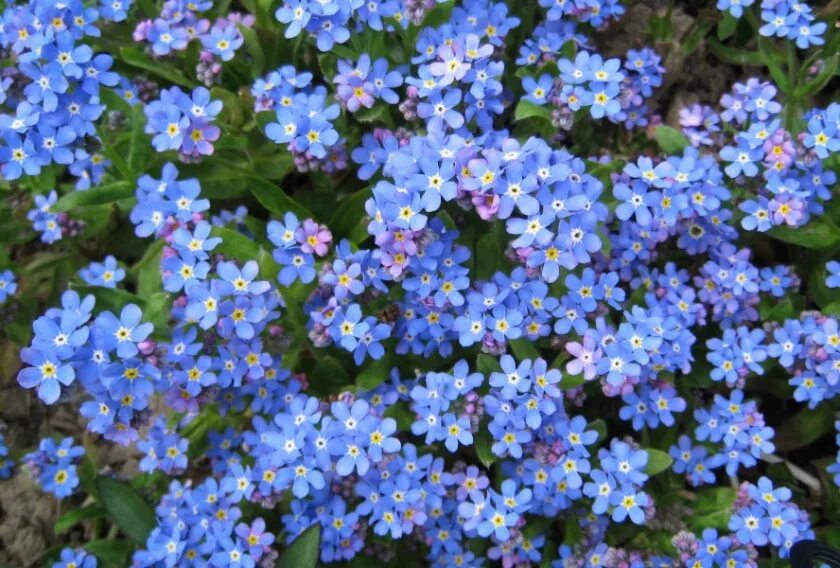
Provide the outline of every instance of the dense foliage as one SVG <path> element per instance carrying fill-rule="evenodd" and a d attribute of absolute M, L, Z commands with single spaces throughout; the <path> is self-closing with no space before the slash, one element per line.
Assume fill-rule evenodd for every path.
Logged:
<path fill-rule="evenodd" d="M 0 25 L 0 189 L 0 307 L 5 373 L 49 408 L 69 407 L 81 426 L 74 431 L 36 423 L 37 448 L 0 438 L 0 478 L 24 475 L 63 503 L 53 548 L 38 561 L 50 566 L 311 566 L 322 563 L 458 566 L 755 566 L 782 562 L 795 541 L 814 538 L 840 544 L 840 469 L 834 437 L 840 378 L 840 205 L 837 198 L 840 103 L 830 100 L 838 72 L 837 3 L 821 9 L 796 0 L 639 3 L 614 0 L 286 0 L 100 0 L 8 2 Z M 104 446 L 133 447 L 139 472 L 100 459 Z"/>

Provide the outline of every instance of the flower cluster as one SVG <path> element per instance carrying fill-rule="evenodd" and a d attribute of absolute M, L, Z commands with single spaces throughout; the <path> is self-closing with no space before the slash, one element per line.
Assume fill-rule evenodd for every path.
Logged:
<path fill-rule="evenodd" d="M 693 450 L 688 443 L 681 444 L 679 455 L 680 459 L 675 462 L 675 471 L 682 468 L 694 485 L 714 482 L 714 476 L 710 469 L 724 466 L 728 476 L 735 476 L 739 469 L 753 467 L 763 454 L 771 454 L 775 450 L 772 440 L 775 434 L 774 430 L 766 424 L 754 401 L 745 401 L 743 390 L 733 389 L 728 398 L 721 395 L 715 395 L 713 403 L 708 409 L 698 408 L 694 413 L 694 418 L 698 425 L 695 431 L 695 439 L 699 442 L 710 442 L 718 445 L 717 450 L 711 457 L 707 457 L 703 448 Z"/>
<path fill-rule="evenodd" d="M 587 23 L 595 27 L 604 27 L 611 20 L 618 20 L 624 13 L 625 9 L 618 0 L 600 0 L 593 2 L 555 2 L 551 0 L 539 0 L 539 5 L 547 9 L 546 18 L 548 22 L 560 21 L 567 18 Z"/>
<path fill-rule="evenodd" d="M 356 2 L 349 0 L 331 0 L 325 3 L 318 0 L 287 0 L 276 10 L 275 16 L 278 21 L 286 25 L 285 38 L 295 38 L 304 31 L 315 39 L 318 50 L 322 52 L 329 52 L 334 45 L 346 43 L 350 38 L 350 28 L 364 27 L 381 32 L 386 29 L 383 20 L 392 18 L 406 26 L 410 22 L 417 23 L 421 22 L 430 4 L 442 0 L 431 0 L 424 2 L 401 2 L 397 0 L 376 0 L 365 2 Z M 387 28 L 392 31 L 392 25 Z"/>
<path fill-rule="evenodd" d="M 186 2 L 175 0 L 167 0 L 163 5 L 159 16 L 153 20 L 143 20 L 137 24 L 132 35 L 133 41 L 148 43 L 148 48 L 155 57 L 165 57 L 177 52 L 187 50 L 192 40 L 196 40 L 201 46 L 196 67 L 196 74 L 208 87 L 219 81 L 222 70 L 221 62 L 230 61 L 245 42 L 239 26 L 249 28 L 253 26 L 255 21 L 254 16 L 231 12 L 212 21 L 200 15 L 212 8 L 213 3 L 209 1 L 195 2 Z"/>
<path fill-rule="evenodd" d="M 288 144 L 288 149 L 293 155 L 298 171 L 315 171 L 322 169 L 329 173 L 343 168 L 346 161 L 344 146 L 332 122 L 341 112 L 338 104 L 327 104 L 327 90 L 323 85 L 311 86 L 312 73 L 298 73 L 293 67 L 285 66 L 269 74 L 266 78 L 257 81 L 252 88 L 256 111 L 275 111 L 275 122 L 268 122 L 265 127 L 266 137 L 278 144 Z"/>
<path fill-rule="evenodd" d="M 166 163 L 162 168 L 160 179 L 154 179 L 148 173 L 138 179 L 136 193 L 137 203 L 131 212 L 130 219 L 135 226 L 135 234 L 140 237 L 155 236 L 174 237 L 174 233 L 180 224 L 203 219 L 201 214 L 210 208 L 209 200 L 199 198 L 201 187 L 197 179 L 193 178 L 178 180 L 179 171 L 172 163 Z M 192 239 L 182 233 L 179 241 L 184 249 L 192 256 L 206 254 L 206 250 L 212 250 L 212 245 L 215 241 L 203 244 L 209 233 L 208 227 L 198 232 L 200 246 L 191 245 Z"/>
<path fill-rule="evenodd" d="M 161 90 L 159 100 L 154 101 L 143 107 L 147 118 L 146 133 L 153 135 L 152 143 L 157 151 L 176 150 L 181 161 L 186 162 L 196 161 L 213 153 L 213 142 L 219 138 L 220 129 L 212 123 L 223 107 L 221 100 L 211 100 L 210 92 L 205 87 L 197 87 L 189 95 L 177 87 Z"/>
<path fill-rule="evenodd" d="M 58 199 L 58 195 L 54 190 L 48 194 L 35 196 L 34 203 L 35 207 L 28 212 L 27 217 L 32 223 L 32 228 L 41 234 L 41 240 L 47 244 L 51 244 L 63 237 L 64 232 L 61 221 L 67 216 L 51 212 L 50 208 Z"/>
<path fill-rule="evenodd" d="M 729 521 L 729 527 L 738 541 L 759 546 L 770 544 L 778 549 L 783 558 L 787 556 L 793 543 L 802 539 L 814 539 L 814 534 L 810 527 L 807 514 L 791 501 L 791 491 L 784 487 L 775 488 L 771 480 L 766 477 L 761 477 L 756 484 L 744 483 L 739 493 L 734 514 Z"/>
<path fill-rule="evenodd" d="M 673 547 L 678 551 L 680 560 L 687 566 L 750 566 L 750 557 L 754 552 L 754 548 L 750 542 L 742 542 L 732 536 L 720 535 L 717 529 L 710 528 L 704 530 L 700 536 L 683 531 L 677 534 L 672 540 Z"/>
<path fill-rule="evenodd" d="M 139 465 L 141 471 L 148 472 L 159 470 L 168 475 L 178 475 L 186 469 L 188 462 L 186 452 L 189 444 L 188 440 L 180 437 L 175 433 L 169 431 L 163 417 L 159 417 L 149 431 L 147 439 L 138 441 L 136 447 L 144 456 Z"/>
<path fill-rule="evenodd" d="M 824 22 L 814 22 L 815 18 L 811 6 L 797 0 L 763 0 L 761 6 L 761 19 L 765 24 L 759 28 L 759 33 L 764 36 L 785 38 L 793 42 L 801 49 L 806 49 L 813 45 L 822 45 L 826 41 L 821 37 L 825 32 L 828 25 Z"/>
<path fill-rule="evenodd" d="M 826 42 L 822 36 L 826 31 L 827 27 L 826 22 L 816 22 L 812 7 L 808 3 L 792 0 L 762 0 L 760 14 L 763 23 L 758 30 L 762 36 L 784 38 L 794 42 L 801 49 L 806 49 L 813 45 L 821 45 Z M 744 10 L 753 4 L 755 0 L 717 0 L 717 9 L 727 12 L 736 18 L 741 18 L 744 14 Z"/>
<path fill-rule="evenodd" d="M 156 509 L 159 524 L 149 536 L 146 549 L 135 554 L 133 561 L 135 566 L 174 566 L 180 563 L 190 563 L 199 565 L 252 567 L 262 558 L 273 560 L 277 555 L 270 547 L 274 540 L 273 534 L 265 533 L 265 522 L 259 517 L 250 524 L 242 520 L 243 513 L 239 505 L 243 500 L 245 492 L 254 488 L 250 485 L 240 490 L 234 477 L 224 479 L 221 485 L 212 479 L 192 487 L 190 482 L 182 483 L 174 480 Z"/>
<path fill-rule="evenodd" d="M 60 560 L 52 565 L 52 568 L 96 568 L 98 564 L 95 556 L 81 549 L 63 548 L 60 553 Z"/>
<path fill-rule="evenodd" d="M 276 247 L 273 252 L 274 260 L 282 267 L 278 275 L 278 282 L 285 286 L 289 286 L 297 280 L 305 284 L 312 282 L 316 277 L 315 258 L 325 256 L 332 241 L 332 236 L 327 227 L 320 226 L 313 219 L 305 220 L 302 224 L 293 213 L 286 213 L 283 222 L 274 220 L 270 221 L 267 227 L 267 236 Z M 342 280 L 342 288 L 345 292 L 344 298 L 351 285 L 350 280 Z M 354 275 L 359 277 L 359 272 Z"/>
<path fill-rule="evenodd" d="M 792 375 L 788 382 L 794 388 L 793 397 L 796 401 L 806 403 L 813 409 L 824 400 L 832 399 L 840 393 L 840 327 L 836 318 L 809 315 L 799 319 L 787 319 L 773 330 L 773 341 L 767 345 L 766 354 L 776 360 Z"/>
<path fill-rule="evenodd" d="M 85 422 L 85 448 L 108 440 L 137 450 L 139 466 L 136 501 L 155 499 L 154 522 L 130 532 L 101 490 L 85 514 L 111 517 L 133 541 L 132 566 L 266 566 L 314 534 L 321 563 L 389 560 L 407 550 L 430 566 L 746 566 L 786 557 L 795 541 L 815 536 L 798 490 L 818 483 L 789 448 L 792 435 L 772 396 L 823 440 L 834 419 L 829 401 L 840 393 L 840 328 L 834 289 L 840 287 L 839 233 L 832 219 L 840 106 L 816 96 L 836 71 L 836 57 L 819 48 L 802 68 L 791 44 L 787 73 L 776 62 L 775 36 L 807 49 L 830 34 L 803 2 L 718 0 L 718 37 L 708 55 L 765 62 L 774 81 L 741 75 L 715 107 L 699 98 L 674 107 L 673 129 L 655 92 L 664 82 L 663 54 L 641 44 L 618 51 L 601 37 L 626 11 L 617 0 L 545 0 L 520 6 L 496 0 L 294 0 L 238 3 L 253 14 L 228 13 L 225 2 L 171 0 L 137 6 L 118 0 L 98 8 L 33 0 L 2 13 L 2 56 L 17 67 L 0 74 L 0 100 L 15 110 L 0 117 L 0 169 L 12 196 L 0 219 L 24 233 L 0 260 L 0 315 L 5 339 L 22 347 L 17 382 L 47 405 L 76 405 Z M 90 454 L 77 473 L 83 447 L 49 439 L 18 461 L 47 492 L 71 500 L 77 485 L 112 474 Z M 119 77 L 90 45 L 119 45 L 120 69 L 142 69 L 146 76 Z M 55 566 L 95 566 L 94 556 L 66 547 Z M 789 460 L 787 489 L 771 482 L 777 449 Z M 651 21 L 652 38 L 674 34 L 670 10 Z M 10 477 L 14 464 L 0 435 L 0 477 Z M 688 57 L 688 38 L 673 37 L 666 55 Z M 702 10 L 690 31 L 700 42 L 712 25 Z M 726 27 L 745 14 L 734 49 L 726 45 Z M 740 38 L 749 26 L 764 35 L 756 52 Z M 130 222 L 112 244 L 102 233 L 127 216 Z M 119 23 L 97 41 L 99 13 Z M 112 37 L 130 30 L 146 52 Z M 828 470 L 840 486 L 840 453 Z M 54 278 L 42 276 L 56 255 Z M 68 280 L 71 290 L 45 285 Z"/>
<path fill-rule="evenodd" d="M 664 68 L 660 65 L 661 59 L 650 47 L 637 50 L 629 50 L 622 69 L 621 59 L 616 58 L 605 60 L 599 55 L 585 50 L 580 51 L 574 59 L 560 58 L 555 62 L 560 74 L 558 79 L 549 74 L 541 75 L 538 81 L 527 75 L 523 80 L 524 100 L 541 106 L 550 103 L 554 109 L 552 116 L 553 124 L 566 130 L 570 130 L 575 113 L 581 109 L 588 109 L 591 117 L 596 119 L 605 118 L 624 125 L 628 129 L 646 126 L 648 109 L 644 101 L 653 94 L 653 89 L 661 84 Z"/>
<path fill-rule="evenodd" d="M 482 131 L 492 131 L 494 118 L 502 113 L 509 98 L 500 80 L 505 68 L 504 62 L 499 60 L 503 40 L 510 31 L 519 25 L 519 19 L 508 14 L 509 8 L 504 3 L 467 2 L 461 10 L 487 10 L 482 19 L 468 18 L 456 34 L 451 34 L 445 26 L 438 28 L 425 28 L 418 37 L 416 48 L 417 54 L 411 61 L 417 66 L 416 75 L 406 76 L 406 98 L 399 107 L 406 119 L 422 118 L 429 133 L 460 132 L 463 138 L 473 138 L 469 126 L 472 122 Z M 453 10 L 453 18 L 457 18 L 458 10 Z"/>
<path fill-rule="evenodd" d="M 393 89 L 403 84 L 403 76 L 397 71 L 388 71 L 388 61 L 384 58 L 379 58 L 371 64 L 370 57 L 364 53 L 355 65 L 348 61 L 340 61 L 338 65 L 338 73 L 333 79 L 333 83 L 337 85 L 336 94 L 342 105 L 350 112 L 356 112 L 362 107 L 371 108 L 377 98 L 389 104 L 395 104 L 399 102 L 399 97 Z"/>
<path fill-rule="evenodd" d="M 100 18 L 112 19 L 114 15 L 107 10 L 88 8 L 79 0 L 57 4 L 42 0 L 32 0 L 26 4 L 9 6 L 3 13 L 0 46 L 17 64 L 9 75 L 4 73 L 2 96 L 5 105 L 14 109 L 13 113 L 0 115 L 0 171 L 6 180 L 36 175 L 52 164 L 66 165 L 77 178 L 77 189 L 86 189 L 100 182 L 106 161 L 101 154 L 88 152 L 89 142 L 96 138 L 95 122 L 106 109 L 100 101 L 100 86 L 112 87 L 118 83 L 119 76 L 110 70 L 113 64 L 113 57 L 105 53 L 96 54 L 86 40 L 101 35 L 97 24 Z"/>
<path fill-rule="evenodd" d="M 72 438 L 65 438 L 58 445 L 52 438 L 44 438 L 40 443 L 37 451 L 32 452 L 23 456 L 20 462 L 27 470 L 32 478 L 37 480 L 43 490 L 63 499 L 71 495 L 79 484 L 76 464 L 85 452 L 83 446 L 75 446 Z"/>
<path fill-rule="evenodd" d="M 719 148 L 719 157 L 727 163 L 724 172 L 746 191 L 747 198 L 738 205 L 743 214 L 741 225 L 744 229 L 764 232 L 776 226 L 802 227 L 813 216 L 824 212 L 823 202 L 831 198 L 830 188 L 836 180 L 836 173 L 823 167 L 822 160 L 828 156 L 828 147 L 838 147 L 836 116 L 840 106 L 834 104 L 822 111 L 816 110 L 808 124 L 808 132 L 796 137 L 783 127 L 780 114 L 782 107 L 775 99 L 778 91 L 771 83 L 752 78 L 743 83 L 736 83 L 732 92 L 721 97 L 722 114 L 718 115 L 712 108 L 696 106 L 681 111 L 681 122 L 684 131 L 694 146 L 707 145 Z M 722 121 L 739 125 L 740 129 L 729 146 L 718 125 Z"/>

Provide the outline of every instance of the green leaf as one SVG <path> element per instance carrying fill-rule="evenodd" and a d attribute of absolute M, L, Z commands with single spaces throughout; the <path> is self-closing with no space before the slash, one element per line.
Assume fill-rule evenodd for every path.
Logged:
<path fill-rule="evenodd" d="M 243 37 L 244 42 L 251 57 L 250 67 L 252 78 L 256 78 L 262 74 L 265 68 L 265 55 L 262 49 L 261 43 L 255 30 L 239 23 L 238 28 Z"/>
<path fill-rule="evenodd" d="M 828 406 L 823 405 L 813 409 L 804 408 L 783 422 L 776 430 L 776 434 L 773 441 L 777 451 L 782 452 L 795 450 L 809 445 L 830 432 L 834 430 L 834 413 Z"/>
<path fill-rule="evenodd" d="M 602 163 L 589 160 L 585 160 L 586 168 L 587 173 L 599 179 L 605 186 L 610 187 L 612 183 L 611 178 L 611 174 L 621 172 L 626 164 L 626 160 L 617 159 L 613 159 L 606 163 Z"/>
<path fill-rule="evenodd" d="M 100 88 L 100 97 L 102 104 L 104 104 L 109 111 L 118 111 L 127 116 L 131 114 L 134 108 L 119 94 L 122 90 L 115 87 L 103 87 Z M 134 105 L 136 106 L 142 109 L 143 105 Z"/>
<path fill-rule="evenodd" d="M 253 172 L 259 172 L 260 177 L 266 180 L 279 180 L 283 178 L 292 171 L 293 165 L 291 155 L 287 153 L 278 155 L 274 154 L 270 156 L 258 157 L 253 160 Z"/>
<path fill-rule="evenodd" d="M 160 331 L 166 329 L 168 322 L 171 309 L 171 305 L 174 295 L 161 291 L 145 297 L 146 306 L 144 312 L 144 319 L 152 323 L 155 329 Z"/>
<path fill-rule="evenodd" d="M 655 41 L 670 41 L 673 36 L 673 25 L 671 19 L 671 13 L 669 12 L 661 15 L 655 14 L 650 17 L 648 24 L 648 32 Z"/>
<path fill-rule="evenodd" d="M 483 465 L 488 468 L 498 459 L 492 451 L 493 439 L 487 427 L 487 421 L 483 420 L 479 425 L 478 429 L 474 436 L 474 444 L 477 456 Z"/>
<path fill-rule="evenodd" d="M 109 137 L 106 133 L 106 129 L 101 123 L 97 128 L 97 133 L 102 141 L 103 139 L 105 142 L 99 149 L 102 155 L 111 161 L 112 165 L 124 180 L 128 181 L 133 184 L 136 180 L 137 176 L 129 167 L 124 158 L 123 154 L 118 149 L 116 144 L 108 143 Z"/>
<path fill-rule="evenodd" d="M 821 310 L 826 313 L 825 309 L 833 303 L 840 301 L 840 289 L 831 289 L 827 287 L 826 282 L 827 275 L 826 260 L 831 254 L 829 252 L 826 258 L 814 263 L 807 277 L 807 293 Z"/>
<path fill-rule="evenodd" d="M 128 565 L 129 555 L 134 548 L 129 541 L 122 539 L 100 539 L 94 540 L 85 544 L 85 549 L 89 552 L 96 556 L 99 561 L 99 566 L 103 568 L 118 567 L 123 567 Z"/>
<path fill-rule="evenodd" d="M 658 144 L 664 153 L 671 155 L 676 154 L 681 154 L 690 144 L 686 136 L 678 130 L 672 127 L 665 125 L 656 126 L 655 132 L 655 136 Z"/>
<path fill-rule="evenodd" d="M 787 319 L 794 317 L 795 311 L 793 304 L 790 298 L 786 298 L 781 301 L 777 299 L 770 301 L 765 305 L 762 305 L 760 311 L 762 321 L 772 321 L 783 322 Z"/>
<path fill-rule="evenodd" d="M 492 373 L 501 371 L 501 367 L 497 359 L 489 355 L 483 354 L 479 354 L 477 357 L 477 362 L 476 367 L 477 371 L 483 374 L 487 377 Z"/>
<path fill-rule="evenodd" d="M 696 26 L 696 27 L 684 40 L 682 44 L 682 49 L 685 55 L 689 55 L 696 51 L 702 41 L 714 26 L 714 23 L 710 21 L 704 21 Z"/>
<path fill-rule="evenodd" d="M 320 549 L 320 524 L 315 523 L 304 531 L 293 541 L 280 558 L 277 564 L 277 568 L 315 568 L 318 561 Z"/>
<path fill-rule="evenodd" d="M 193 84 L 172 64 L 155 61 L 139 48 L 131 46 L 125 46 L 120 48 L 120 55 L 123 62 L 129 65 L 142 69 L 168 81 L 187 88 L 192 88 Z"/>
<path fill-rule="evenodd" d="M 138 0 L 138 6 L 146 18 L 152 19 L 158 16 L 160 12 L 156 7 L 155 0 Z"/>
<path fill-rule="evenodd" d="M 574 375 L 563 372 L 563 365 L 568 359 L 567 355 L 560 353 L 552 364 L 550 368 L 559 369 L 563 373 L 562 378 L 558 386 L 562 390 L 567 390 L 576 388 L 586 383 L 586 381 L 582 372 L 576 375 Z"/>
<path fill-rule="evenodd" d="M 57 535 L 65 532 L 83 520 L 88 519 L 97 518 L 105 516 L 106 512 L 104 508 L 97 504 L 92 504 L 80 508 L 71 510 L 59 517 L 54 526 L 54 531 Z"/>
<path fill-rule="evenodd" d="M 369 361 L 357 375 L 355 382 L 358 387 L 364 390 L 372 390 L 388 379 L 390 370 L 394 365 L 393 358 L 387 354 L 378 360 Z"/>
<path fill-rule="evenodd" d="M 524 99 L 519 101 L 515 110 L 514 117 L 517 122 L 527 118 L 537 118 L 549 121 L 550 123 L 552 116 L 552 111 L 547 106 L 541 106 Z"/>
<path fill-rule="evenodd" d="M 492 223 L 488 229 L 484 229 L 476 244 L 474 259 L 476 266 L 475 274 L 477 279 L 488 279 L 497 272 L 504 269 L 507 262 L 504 254 L 506 246 L 506 236 L 499 223 Z"/>
<path fill-rule="evenodd" d="M 782 225 L 774 227 L 767 233 L 773 238 L 810 249 L 823 250 L 833 249 L 840 245 L 840 229 L 820 219 L 814 219 L 804 226 L 795 228 Z"/>
<path fill-rule="evenodd" d="M 352 114 L 357 121 L 365 123 L 373 123 L 382 121 L 383 117 L 387 115 L 388 106 L 385 104 L 377 104 L 370 108 L 363 108 Z"/>
<path fill-rule="evenodd" d="M 648 455 L 648 462 L 645 470 L 648 475 L 652 476 L 668 469 L 673 462 L 673 460 L 668 453 L 657 449 L 649 448 L 644 448 Z"/>
<path fill-rule="evenodd" d="M 257 200 L 268 210 L 278 216 L 282 217 L 287 212 L 293 212 L 301 219 L 312 217 L 312 215 L 308 209 L 287 195 L 281 187 L 267 180 L 252 176 L 239 177 L 239 183 L 244 183 Z M 289 171 L 292 167 L 291 158 L 288 156 L 289 164 Z"/>
<path fill-rule="evenodd" d="M 710 487 L 697 490 L 695 494 L 697 498 L 691 507 L 692 512 L 688 517 L 689 527 L 698 532 L 706 528 L 727 529 L 736 496 L 735 488 L 727 487 Z"/>
<path fill-rule="evenodd" d="M 81 462 L 78 467 L 78 475 L 81 487 L 92 497 L 99 500 L 98 490 L 96 485 L 97 473 L 96 466 L 93 460 L 90 449 L 86 448 L 86 452 Z"/>
<path fill-rule="evenodd" d="M 455 3 L 453 0 L 447 0 L 441 3 L 438 3 L 430 10 L 426 13 L 421 25 L 426 28 L 439 26 L 448 22 Z"/>
<path fill-rule="evenodd" d="M 603 419 L 599 418 L 589 422 L 589 423 L 587 428 L 595 431 L 599 434 L 596 440 L 596 443 L 605 440 L 607 435 L 607 427 L 606 423 Z"/>
<path fill-rule="evenodd" d="M 333 357 L 328 355 L 324 356 L 320 355 L 311 374 L 310 388 L 314 393 L 325 396 L 335 394 L 344 390 L 354 383 L 343 366 Z"/>
<path fill-rule="evenodd" d="M 132 129 L 129 141 L 127 164 L 133 174 L 138 175 L 147 169 L 152 150 L 152 146 L 149 137 L 145 133 L 144 129 L 146 122 L 145 114 L 143 110 L 143 105 L 137 104 L 132 107 L 130 112 Z"/>
<path fill-rule="evenodd" d="M 390 406 L 385 410 L 384 417 L 394 418 L 397 423 L 398 431 L 408 431 L 415 419 L 415 415 L 409 408 L 405 401 L 398 401 Z"/>
<path fill-rule="evenodd" d="M 129 271 L 135 279 L 139 297 L 147 297 L 155 293 L 163 291 L 162 278 L 160 267 L 165 241 L 159 239 L 149 246 L 141 259 Z"/>
<path fill-rule="evenodd" d="M 742 66 L 764 66 L 764 59 L 761 53 L 757 52 L 737 49 L 725 46 L 713 37 L 709 37 L 706 42 L 712 53 L 720 60 L 726 63 Z"/>
<path fill-rule="evenodd" d="M 371 190 L 366 188 L 345 197 L 338 205 L 333 216 L 329 221 L 328 225 L 336 241 L 342 238 L 349 237 L 353 235 L 358 238 L 367 236 L 367 214 L 365 208 L 366 201 L 371 197 Z M 361 224 L 362 229 L 358 231 L 357 230 Z"/>
<path fill-rule="evenodd" d="M 840 317 L 840 299 L 827 305 L 821 310 L 823 314 L 835 317 L 835 318 Z"/>
<path fill-rule="evenodd" d="M 718 24 L 717 29 L 717 38 L 722 41 L 723 41 L 732 36 L 735 31 L 738 22 L 732 15 L 728 13 L 724 13 L 723 17 Z"/>
<path fill-rule="evenodd" d="M 758 41 L 759 50 L 767 66 L 774 81 L 783 93 L 788 93 L 791 87 L 788 77 L 780 62 L 777 57 L 778 52 L 771 40 L 759 34 Z"/>
<path fill-rule="evenodd" d="M 211 232 L 212 236 L 221 238 L 222 242 L 214 249 L 214 253 L 220 254 L 243 263 L 254 260 L 259 264 L 260 270 L 259 278 L 264 279 L 273 279 L 279 271 L 279 267 L 274 261 L 269 253 L 258 244 L 243 234 L 235 230 L 224 227 L 212 227 Z"/>
<path fill-rule="evenodd" d="M 511 340 L 508 343 L 515 357 L 520 361 L 527 359 L 534 360 L 538 359 L 540 356 L 539 352 L 532 341 L 526 338 L 521 338 L 517 339 Z"/>
<path fill-rule="evenodd" d="M 78 190 L 74 190 L 69 193 L 62 196 L 56 203 L 51 206 L 52 212 L 66 212 L 71 210 L 76 207 L 107 204 L 123 199 L 134 197 L 134 185 L 127 181 L 118 181 L 113 183 L 97 187 L 82 191 Z"/>
<path fill-rule="evenodd" d="M 218 154 L 214 156 L 213 164 L 202 163 L 200 167 L 185 165 L 178 168 L 184 178 L 191 177 L 197 177 L 201 185 L 201 196 L 213 200 L 219 199 L 230 200 L 240 198 L 248 193 L 248 188 L 243 182 L 250 174 L 248 169 L 238 164 L 229 163 L 224 159 L 219 159 Z"/>
<path fill-rule="evenodd" d="M 835 54 L 823 62 L 823 68 L 814 78 L 798 87 L 793 94 L 794 98 L 800 99 L 814 94 L 822 90 L 834 76 L 838 69 L 838 64 L 840 64 L 840 55 Z"/>
<path fill-rule="evenodd" d="M 127 485 L 115 479 L 107 477 L 98 477 L 96 483 L 100 501 L 110 516 L 125 534 L 140 544 L 145 544 L 147 537 L 156 525 L 156 517 L 154 511 L 137 492 Z"/>
<path fill-rule="evenodd" d="M 233 129 L 241 125 L 243 121 L 243 113 L 241 103 L 237 95 L 223 88 L 216 86 L 211 89 L 211 99 L 222 101 L 222 109 L 217 118 L 218 122 L 228 125 Z M 222 139 L 228 139 L 239 136 L 244 138 L 239 131 L 231 131 L 222 135 Z"/>

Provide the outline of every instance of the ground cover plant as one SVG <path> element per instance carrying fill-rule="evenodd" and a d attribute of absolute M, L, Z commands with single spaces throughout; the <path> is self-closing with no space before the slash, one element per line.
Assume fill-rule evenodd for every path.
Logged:
<path fill-rule="evenodd" d="M 386 566 L 783 566 L 793 544 L 806 538 L 840 546 L 840 406 L 840 205 L 837 198 L 839 4 L 790 0 L 626 1 L 614 0 L 100 0 L 7 1 L 0 26 L 0 420 L 0 564 L 12 566 Z"/>

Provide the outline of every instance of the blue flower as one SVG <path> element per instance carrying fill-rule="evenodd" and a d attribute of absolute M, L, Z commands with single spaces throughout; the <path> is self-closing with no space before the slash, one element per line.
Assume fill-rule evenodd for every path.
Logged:
<path fill-rule="evenodd" d="M 509 400 L 513 400 L 517 394 L 527 392 L 531 386 L 531 380 L 530 375 L 532 362 L 529 360 L 522 361 L 518 366 L 514 358 L 509 355 L 503 355 L 500 360 L 502 372 L 496 372 L 491 374 L 489 380 L 490 386 L 500 389 L 502 396 Z"/>
<path fill-rule="evenodd" d="M 96 568 L 97 564 L 96 557 L 81 549 L 77 550 L 70 548 L 63 548 L 60 554 L 60 560 L 52 564 L 52 568 Z"/>
<path fill-rule="evenodd" d="M 718 10 L 727 10 L 733 17 L 738 18 L 742 16 L 744 8 L 752 5 L 754 0 L 718 0 L 716 6 Z"/>
<path fill-rule="evenodd" d="M 214 25 L 210 30 L 208 34 L 201 37 L 201 42 L 205 49 L 218 56 L 224 61 L 228 61 L 232 59 L 237 49 L 242 45 L 244 40 L 238 29 L 233 25 L 229 24 L 224 26 Z"/>
<path fill-rule="evenodd" d="M 30 366 L 20 371 L 17 377 L 18 383 L 25 388 L 37 388 L 39 398 L 47 404 L 52 404 L 57 401 L 61 393 L 61 385 L 68 386 L 75 381 L 75 372 L 71 365 L 62 363 L 53 352 L 30 348 L 23 348 L 20 355 L 21 359 Z"/>
<path fill-rule="evenodd" d="M 296 130 L 299 134 L 294 138 L 295 148 L 297 152 L 309 151 L 315 158 L 324 158 L 327 153 L 327 148 L 332 146 L 339 140 L 339 135 L 333 127 L 331 123 L 317 116 L 311 118 L 307 117 L 302 117 Z"/>
<path fill-rule="evenodd" d="M 216 237 L 210 237 L 211 225 L 205 221 L 201 221 L 196 224 L 192 232 L 184 228 L 179 228 L 173 233 L 172 240 L 173 247 L 180 251 L 186 251 L 190 253 L 198 260 L 205 260 L 209 257 L 208 253 L 221 243 L 223 239 Z"/>
<path fill-rule="evenodd" d="M 35 148 L 31 140 L 27 138 L 23 139 L 11 130 L 7 130 L 3 135 L 3 141 L 6 145 L 0 145 L 0 169 L 5 180 L 14 180 L 20 177 L 24 172 L 28 175 L 36 175 L 40 173 L 41 169 L 41 163 L 37 156 Z"/>
<path fill-rule="evenodd" d="M 633 523 L 639 525 L 644 523 L 645 518 L 645 514 L 642 508 L 647 506 L 649 500 L 647 495 L 643 492 L 637 492 L 636 489 L 628 485 L 622 485 L 610 494 L 610 502 L 613 506 L 612 519 L 617 522 L 623 522 L 628 516 Z"/>
<path fill-rule="evenodd" d="M 122 309 L 119 319 L 108 311 L 102 312 L 96 319 L 94 329 L 95 336 L 100 345 L 109 351 L 116 349 L 117 355 L 123 358 L 134 357 L 138 352 L 137 344 L 143 341 L 150 335 L 155 327 L 150 323 L 141 323 L 142 312 L 140 308 L 134 304 L 128 304 Z"/>
<path fill-rule="evenodd" d="M 738 137 L 738 147 L 729 146 L 724 147 L 720 152 L 720 157 L 727 162 L 731 162 L 725 169 L 726 174 L 730 177 L 734 178 L 740 175 L 752 177 L 758 173 L 758 169 L 754 162 L 758 161 L 763 157 L 763 153 L 761 149 L 751 149 L 745 139 Z"/>
<path fill-rule="evenodd" d="M 747 506 L 733 514 L 729 521 L 728 528 L 733 531 L 738 540 L 744 543 L 750 543 L 756 546 L 762 546 L 767 544 L 769 540 L 768 534 L 770 529 L 770 520 L 767 516 L 765 511 L 758 505 Z"/>
<path fill-rule="evenodd" d="M 472 445 L 473 441 L 473 437 L 470 428 L 470 424 L 467 418 L 463 417 L 457 418 L 451 414 L 444 415 L 442 426 L 446 436 L 444 440 L 445 447 L 451 452 L 457 451 L 459 444 L 465 446 Z"/>
<path fill-rule="evenodd" d="M 116 288 L 117 283 L 121 282 L 125 277 L 125 270 L 119 267 L 114 256 L 108 255 L 102 263 L 92 263 L 87 267 L 81 270 L 79 275 L 87 284 L 95 286 L 101 286 L 109 288 Z"/>
<path fill-rule="evenodd" d="M 538 81 L 529 76 L 523 77 L 522 85 L 527 94 L 522 99 L 538 105 L 542 105 L 546 103 L 546 99 L 553 86 L 554 79 L 551 76 L 546 74 L 539 77 Z"/>
<path fill-rule="evenodd" d="M 148 40 L 152 45 L 152 49 L 155 54 L 160 56 L 169 54 L 173 50 L 181 50 L 185 49 L 189 38 L 185 29 L 180 27 L 171 27 L 168 21 L 159 18 L 154 21 L 152 25 L 146 32 L 146 36 Z"/>
<path fill-rule="evenodd" d="M 5 301 L 17 291 L 17 284 L 14 273 L 10 270 L 0 271 L 0 304 L 4 303 Z"/>
<path fill-rule="evenodd" d="M 354 360 L 357 365 L 361 365 L 365 357 L 368 355 L 375 360 L 381 359 L 385 353 L 385 349 L 381 342 L 391 336 L 391 327 L 386 324 L 378 323 L 372 316 L 365 319 L 364 324 L 367 330 L 363 332 L 353 352 Z"/>

